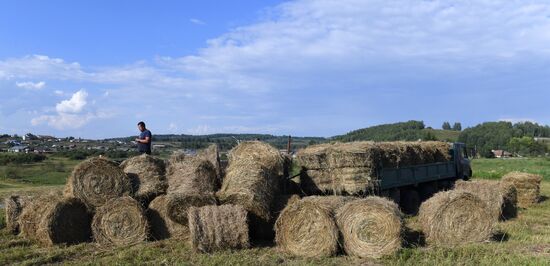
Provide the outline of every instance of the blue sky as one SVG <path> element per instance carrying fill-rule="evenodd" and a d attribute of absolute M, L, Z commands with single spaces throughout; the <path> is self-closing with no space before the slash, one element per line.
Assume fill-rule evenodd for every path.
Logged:
<path fill-rule="evenodd" d="M 51 135 L 102 138 L 137 134 L 135 124 L 143 119 L 154 133 L 200 134 L 217 133 L 260 133 L 329 136 L 372 125 L 410 120 L 424 120 L 428 126 L 440 127 L 443 121 L 462 122 L 463 126 L 472 126 L 485 121 L 533 121 L 550 124 L 550 115 L 546 107 L 550 98 L 550 3 L 546 1 L 471 1 L 297 0 L 284 1 L 0 1 L 0 133 L 21 134 L 28 132 Z"/>

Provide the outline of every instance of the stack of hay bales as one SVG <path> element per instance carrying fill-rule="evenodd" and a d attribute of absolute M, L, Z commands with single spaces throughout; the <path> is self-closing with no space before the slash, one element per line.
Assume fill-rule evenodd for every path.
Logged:
<path fill-rule="evenodd" d="M 174 154 L 169 160 L 167 167 L 167 173 L 168 187 L 166 196 L 158 197 L 152 201 L 147 211 L 147 215 L 151 226 L 151 234 L 153 239 L 179 238 L 184 239 L 189 236 L 187 213 L 189 208 L 217 204 L 217 200 L 214 193 L 219 186 L 219 179 L 218 170 L 215 164 L 218 159 L 218 155 L 217 146 L 210 146 L 207 150 L 199 151 L 197 156 L 188 156 L 181 154 Z"/>
<path fill-rule="evenodd" d="M 249 231 L 247 217 L 247 212 L 241 205 L 229 205 L 215 206 L 193 207 L 188 210 L 188 217 L 191 243 L 194 250 L 202 252 L 209 252 L 227 249 L 233 249 L 246 248 L 250 247 Z"/>
<path fill-rule="evenodd" d="M 376 189 L 378 178 L 376 174 L 377 167 L 396 167 L 450 161 L 450 144 L 443 142 L 427 141 L 429 142 L 359 142 L 324 144 L 311 146 L 299 151 L 296 158 L 298 163 L 305 171 L 301 177 L 301 186 L 306 192 L 314 194 L 325 193 L 344 194 L 342 193 L 355 194 L 367 192 L 371 189 Z"/>
<path fill-rule="evenodd" d="M 462 190 L 449 190 L 451 191 L 440 192 L 436 194 L 421 205 L 419 213 L 419 222 L 426 237 L 426 241 L 430 244 L 438 246 L 456 246 L 471 243 L 488 241 L 492 235 L 496 221 L 491 212 L 484 201 L 477 196 L 469 192 Z"/>
<path fill-rule="evenodd" d="M 283 159 L 278 150 L 268 144 L 257 141 L 248 141 L 239 144 L 229 152 L 229 163 L 226 174 L 221 188 L 217 193 L 218 199 L 224 204 L 242 205 L 251 215 L 251 226 L 252 233 L 260 238 L 267 237 L 264 233 L 273 229 L 267 227 L 272 217 L 271 208 L 274 199 L 278 192 L 279 177 L 283 174 Z"/>
<path fill-rule="evenodd" d="M 517 214 L 517 192 L 515 187 L 508 183 L 489 180 L 484 180 L 466 181 L 458 180 L 455 184 L 455 190 L 463 190 L 471 193 L 477 196 L 482 200 L 483 200 L 489 209 L 492 217 L 496 220 L 506 220 L 515 217 Z"/>
<path fill-rule="evenodd" d="M 62 198 L 52 195 L 38 197 L 33 199 L 28 206 L 25 207 L 20 215 L 19 222 L 21 233 L 26 238 L 37 241 L 42 244 L 48 246 L 56 244 L 74 244 L 91 240 L 90 215 L 84 203 L 78 199 L 74 198 Z"/>
<path fill-rule="evenodd" d="M 165 164 L 163 160 L 154 157 L 146 154 L 133 157 L 122 162 L 120 166 L 130 179 L 134 193 L 134 198 L 145 206 L 146 206 L 156 197 L 165 193 L 168 186 L 165 174 Z"/>
<path fill-rule="evenodd" d="M 525 173 L 519 172 L 511 172 L 502 177 L 502 182 L 512 185 L 517 191 L 517 196 L 518 206 L 522 208 L 527 208 L 539 202 L 540 200 L 540 184 L 542 180 L 542 176 L 534 174 Z"/>
<path fill-rule="evenodd" d="M 125 196 L 129 196 L 133 194 L 131 181 L 120 167 L 115 163 L 104 158 L 94 157 L 78 164 L 74 169 L 67 182 L 64 194 L 69 197 L 74 197 L 80 199 L 93 212 L 96 208 L 101 206 L 111 199 Z"/>
<path fill-rule="evenodd" d="M 369 197 L 362 199 L 352 197 L 334 196 L 310 196 L 290 204 L 283 210 L 276 223 L 276 241 L 279 248 L 285 252 L 293 255 L 307 257 L 326 257 L 336 255 L 342 248 L 347 254 L 355 256 L 375 258 L 396 252 L 401 246 L 402 216 L 396 204 L 386 199 L 375 197 Z"/>
<path fill-rule="evenodd" d="M 20 231 L 20 216 L 23 210 L 30 202 L 32 198 L 27 196 L 12 195 L 4 199 L 5 217 L 7 230 L 13 234 L 18 234 Z"/>
<path fill-rule="evenodd" d="M 141 204 L 133 198 L 126 196 L 127 197 L 113 198 L 97 209 L 93 219 L 92 225 L 93 237 L 99 244 L 110 245 L 123 246 L 140 243 L 148 239 L 149 233 L 149 228 L 148 221 Z"/>

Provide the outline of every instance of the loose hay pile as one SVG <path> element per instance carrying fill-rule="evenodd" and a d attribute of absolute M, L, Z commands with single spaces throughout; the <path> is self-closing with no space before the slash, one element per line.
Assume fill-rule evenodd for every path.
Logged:
<path fill-rule="evenodd" d="M 25 207 L 29 202 L 32 198 L 25 196 L 13 195 L 6 198 L 4 202 L 5 214 L 5 218 L 7 230 L 13 234 L 17 234 L 20 232 L 19 219 L 22 212 Z"/>
<path fill-rule="evenodd" d="M 349 197 L 335 196 L 314 196 L 307 197 L 288 205 L 281 213 L 275 224 L 276 238 L 276 243 L 281 250 L 290 254 L 305 257 L 326 257 L 335 255 L 339 249 L 339 231 L 334 218 L 335 210 L 354 198 Z"/>
<path fill-rule="evenodd" d="M 452 191 L 439 192 L 421 205 L 419 215 L 419 222 L 426 236 L 426 241 L 430 244 L 441 246 L 455 246 L 469 243 L 488 241 L 492 235 L 496 221 L 492 216 L 486 204 L 478 197 L 471 193 L 461 190 L 450 190 Z"/>
<path fill-rule="evenodd" d="M 341 194 L 345 192 L 351 194 L 361 193 L 376 187 L 378 183 L 376 172 L 377 167 L 396 167 L 450 161 L 450 144 L 443 142 L 427 141 L 429 142 L 358 142 L 325 144 L 310 146 L 298 152 L 296 159 L 299 165 L 306 170 L 301 177 L 302 188 L 310 193 L 330 193 Z"/>
<path fill-rule="evenodd" d="M 378 197 L 367 197 L 367 198 L 355 200 L 347 203 L 338 209 L 336 215 L 337 224 L 342 236 L 344 249 L 347 254 L 363 258 L 379 258 L 385 255 L 391 255 L 401 248 L 402 241 L 401 236 L 403 224 L 402 220 L 402 216 L 397 205 L 392 201 Z"/>
<path fill-rule="evenodd" d="M 188 212 L 188 217 L 191 243 L 195 251 L 206 252 L 211 252 L 220 250 L 231 249 L 246 248 L 250 247 L 249 236 L 249 231 L 247 219 L 247 212 L 242 206 L 236 205 L 224 205 L 218 206 L 191 207 Z"/>
<path fill-rule="evenodd" d="M 132 194 L 132 188 L 130 180 L 120 167 L 115 163 L 106 159 L 96 157 L 84 161 L 78 164 L 74 169 L 67 182 L 65 190 L 65 195 L 81 199 L 92 212 L 97 207 L 101 206 L 107 201 L 111 199 Z"/>
<path fill-rule="evenodd" d="M 146 154 L 133 157 L 122 162 L 120 166 L 130 179 L 131 181 L 134 193 L 134 198 L 146 205 L 157 196 L 165 193 L 168 186 L 165 174 L 165 164 L 163 160 Z"/>
<path fill-rule="evenodd" d="M 266 222 L 270 220 L 271 216 L 270 209 L 274 197 L 278 191 L 279 177 L 283 171 L 283 159 L 278 150 L 268 144 L 257 141 L 250 141 L 241 143 L 229 152 L 229 164 L 226 175 L 221 188 L 217 195 L 221 202 L 226 203 L 241 205 L 256 217 Z"/>
<path fill-rule="evenodd" d="M 186 156 L 182 159 L 174 160 L 170 162 L 167 176 L 168 186 L 167 193 L 183 193 L 190 194 L 213 193 L 215 192 L 218 186 L 218 181 L 216 169 L 210 161 L 200 156 Z"/>
<path fill-rule="evenodd" d="M 29 239 L 37 241 L 44 245 L 49 246 L 56 244 L 74 244 L 91 240 L 90 223 L 91 218 L 85 205 L 79 199 L 73 198 L 61 198 L 50 195 L 47 196 L 39 197 L 32 200 L 30 204 L 23 209 L 20 218 L 20 226 L 21 234 Z"/>
<path fill-rule="evenodd" d="M 213 194 L 169 194 L 166 201 L 168 217 L 173 221 L 186 226 L 188 225 L 188 210 L 192 207 L 200 207 L 210 205 L 217 205 L 217 200 Z"/>
<path fill-rule="evenodd" d="M 539 202 L 540 198 L 540 184 L 542 180 L 542 176 L 533 174 L 518 172 L 511 172 L 502 177 L 502 182 L 510 184 L 516 188 L 517 192 L 517 196 L 518 206 L 522 208 L 527 208 Z"/>
<path fill-rule="evenodd" d="M 496 220 L 504 220 L 515 217 L 517 214 L 517 192 L 514 186 L 508 183 L 488 180 L 465 181 L 459 180 L 455 184 L 455 189 L 469 192 L 477 196 L 487 204 L 492 217 Z"/>
<path fill-rule="evenodd" d="M 94 238 L 99 244 L 122 246 L 140 243 L 148 239 L 149 228 L 147 218 L 139 202 L 129 197 L 122 197 L 109 200 L 106 204 L 98 208 L 93 218 L 92 226 L 92 230 Z"/>
<path fill-rule="evenodd" d="M 167 195 L 161 195 L 153 200 L 149 205 L 149 207 L 147 210 L 147 216 L 149 221 L 151 236 L 154 240 L 160 240 L 170 238 L 185 238 L 189 235 L 188 227 L 182 224 L 175 222 L 170 219 L 168 214 Z"/>

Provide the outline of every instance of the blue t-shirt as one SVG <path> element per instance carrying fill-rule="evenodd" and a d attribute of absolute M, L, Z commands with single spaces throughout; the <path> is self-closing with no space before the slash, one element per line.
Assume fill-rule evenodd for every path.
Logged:
<path fill-rule="evenodd" d="M 140 133 L 139 139 L 142 140 L 143 140 L 147 137 L 149 137 L 149 143 L 145 144 L 146 143 L 138 143 L 138 151 L 141 152 L 150 152 L 151 150 L 152 135 L 150 131 L 147 129 Z"/>

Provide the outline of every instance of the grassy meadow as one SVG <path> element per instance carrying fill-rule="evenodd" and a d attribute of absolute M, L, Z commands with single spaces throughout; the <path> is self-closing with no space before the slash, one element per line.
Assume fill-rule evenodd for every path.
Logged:
<path fill-rule="evenodd" d="M 342 255 L 331 258 L 308 259 L 289 256 L 281 253 L 274 246 L 267 244 L 246 250 L 218 252 L 211 254 L 198 254 L 193 252 L 185 241 L 169 240 L 146 243 L 127 247 L 113 248 L 102 247 L 90 242 L 72 246 L 42 247 L 32 242 L 10 234 L 4 229 L 0 229 L 0 265 L 11 264 L 33 265 L 41 264 L 107 265 L 116 264 L 123 265 L 140 264 L 163 265 L 338 265 L 548 265 L 550 261 L 550 200 L 547 199 L 550 195 L 550 160 L 545 158 L 533 158 L 531 159 L 479 159 L 473 161 L 474 178 L 482 178 L 495 179 L 510 171 L 516 170 L 542 174 L 544 178 L 541 192 L 547 198 L 543 202 L 531 208 L 520 210 L 518 217 L 508 221 L 499 223 L 494 240 L 488 243 L 473 244 L 455 248 L 436 248 L 425 245 L 419 235 L 419 228 L 415 217 L 407 217 L 406 224 L 410 231 L 404 248 L 395 255 L 376 260 L 359 259 Z M 78 162 L 55 158 L 50 158 L 43 162 L 22 167 L 20 179 L 0 178 L 0 196 L 4 197 L 13 193 L 35 194 L 54 189 L 60 189 L 71 169 Z M 63 171 L 48 170 L 48 163 L 63 163 Z M 0 214 L 0 228 L 5 227 L 3 210 Z"/>

